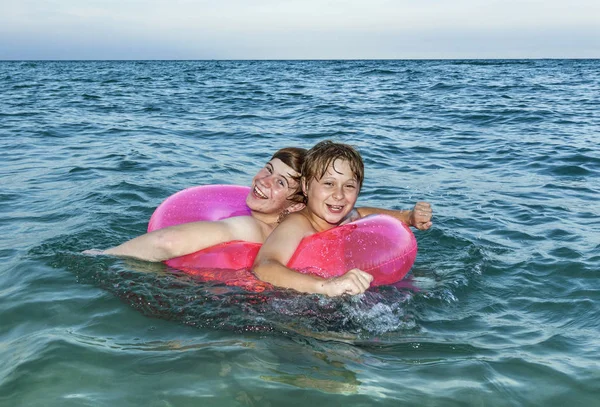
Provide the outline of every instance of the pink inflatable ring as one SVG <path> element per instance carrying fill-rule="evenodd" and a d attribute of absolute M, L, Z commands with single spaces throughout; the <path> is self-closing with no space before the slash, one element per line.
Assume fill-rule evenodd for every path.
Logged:
<path fill-rule="evenodd" d="M 391 284 L 401 280 L 408 272 L 416 259 L 417 245 L 414 235 L 405 224 L 389 216 L 375 215 L 304 238 L 287 265 L 293 269 L 327 278 L 339 276 L 353 268 L 358 268 L 372 274 L 374 278 L 372 285 Z M 189 188 L 176 193 L 165 200 L 153 213 L 148 226 L 148 232 L 169 226 L 196 221 L 213 221 L 235 216 L 250 215 L 250 210 L 244 203 L 250 187 L 223 185 L 210 185 Z M 257 243 L 235 241 L 216 245 L 191 254 L 171 259 L 165 262 L 169 266 L 208 280 L 216 280 L 255 291 L 261 291 L 270 286 L 256 279 L 250 270 L 261 245 Z"/>

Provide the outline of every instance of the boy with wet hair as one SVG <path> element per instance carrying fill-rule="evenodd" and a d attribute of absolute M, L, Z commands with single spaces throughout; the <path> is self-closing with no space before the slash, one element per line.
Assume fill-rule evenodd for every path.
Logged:
<path fill-rule="evenodd" d="M 317 144 L 307 152 L 302 169 L 301 186 L 306 199 L 306 205 L 302 210 L 288 215 L 278 227 L 269 236 L 260 250 L 254 264 L 253 270 L 258 278 L 274 285 L 308 293 L 318 293 L 330 296 L 337 296 L 345 294 L 359 294 L 368 289 L 373 278 L 370 274 L 356 268 L 348 271 L 342 276 L 327 279 L 294 271 L 286 266 L 302 239 L 311 235 L 342 225 L 354 212 L 354 208 L 364 177 L 364 164 L 358 151 L 346 144 L 324 141 Z"/>

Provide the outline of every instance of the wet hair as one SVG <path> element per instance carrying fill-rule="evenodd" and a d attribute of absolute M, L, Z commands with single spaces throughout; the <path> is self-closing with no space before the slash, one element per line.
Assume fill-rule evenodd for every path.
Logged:
<path fill-rule="evenodd" d="M 358 188 L 360 192 L 364 178 L 364 164 L 360 153 L 353 147 L 349 145 L 341 143 L 335 143 L 329 140 L 325 140 L 318 143 L 307 152 L 301 171 L 303 181 L 308 185 L 312 179 L 321 180 L 326 173 L 329 166 L 334 164 L 336 160 L 340 159 L 348 162 L 350 168 L 358 182 Z"/>
<path fill-rule="evenodd" d="M 296 173 L 301 174 L 304 161 L 306 156 L 307 150 L 303 148 L 293 147 L 288 147 L 278 150 L 270 159 L 278 159 L 293 169 Z M 292 195 L 288 197 L 288 200 L 298 203 L 306 203 L 306 199 L 302 191 L 301 182 L 301 175 L 296 176 L 292 174 L 288 175 L 299 184 L 296 190 Z"/>

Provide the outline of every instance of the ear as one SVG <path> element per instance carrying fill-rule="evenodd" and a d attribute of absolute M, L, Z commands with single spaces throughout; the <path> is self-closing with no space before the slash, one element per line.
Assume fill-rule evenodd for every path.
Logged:
<path fill-rule="evenodd" d="M 302 210 L 305 206 L 305 204 L 303 203 L 294 203 L 286 208 L 289 214 L 290 213 L 296 212 Z"/>
<path fill-rule="evenodd" d="M 304 196 L 307 196 L 307 192 L 308 188 L 305 177 L 302 177 L 301 179 L 301 183 L 302 189 Z"/>

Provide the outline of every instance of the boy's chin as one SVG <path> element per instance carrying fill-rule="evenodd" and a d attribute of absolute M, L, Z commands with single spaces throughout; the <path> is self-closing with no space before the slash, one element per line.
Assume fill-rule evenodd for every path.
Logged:
<path fill-rule="evenodd" d="M 341 214 L 337 214 L 333 216 L 330 214 L 331 215 L 325 217 L 325 220 L 330 224 L 334 226 L 341 224 L 341 222 L 345 219 L 348 214 L 349 213 L 345 213 Z"/>

